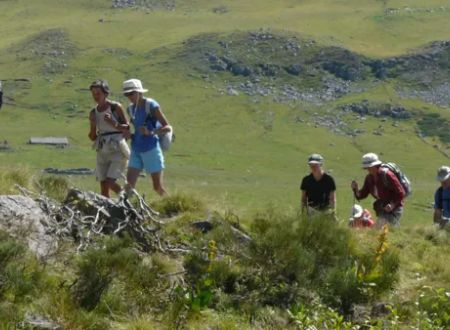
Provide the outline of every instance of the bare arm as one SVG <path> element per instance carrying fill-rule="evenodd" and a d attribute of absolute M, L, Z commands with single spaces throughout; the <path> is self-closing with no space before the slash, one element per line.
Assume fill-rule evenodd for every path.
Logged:
<path fill-rule="evenodd" d="M 95 113 L 92 111 L 91 111 L 89 116 L 90 126 L 90 130 L 88 136 L 93 142 L 97 137 L 96 124 Z"/>
<path fill-rule="evenodd" d="M 122 106 L 123 105 L 118 104 L 116 107 L 116 113 L 120 120 L 121 124 L 120 123 L 116 123 L 116 128 L 123 133 L 123 136 L 128 139 L 131 136 L 130 131 L 130 124 L 127 118 L 124 113 Z"/>
<path fill-rule="evenodd" d="M 302 214 L 304 210 L 307 206 L 307 195 L 305 190 L 300 191 L 302 192 L 301 197 L 301 202 Z"/>
<path fill-rule="evenodd" d="M 362 189 L 360 191 L 357 182 L 354 180 L 352 181 L 351 186 L 352 189 L 357 200 L 365 199 L 369 194 L 371 189 L 370 188 L 371 184 L 369 182 L 369 176 L 366 176 Z"/>
<path fill-rule="evenodd" d="M 121 124 L 117 123 L 117 127 L 115 127 L 123 132 L 129 130 L 130 123 L 129 122 L 125 115 L 121 104 L 118 104 L 116 107 L 116 111 L 117 115 L 122 123 Z"/>
<path fill-rule="evenodd" d="M 331 191 L 330 193 L 329 200 L 330 209 L 335 210 L 336 208 L 336 193 L 335 191 Z"/>
<path fill-rule="evenodd" d="M 155 134 L 160 135 L 171 131 L 171 129 L 170 125 L 162 111 L 159 107 L 155 109 L 155 115 L 157 119 L 161 125 L 162 126 L 154 131 Z"/>
<path fill-rule="evenodd" d="M 433 221 L 436 224 L 440 224 L 442 220 L 442 216 L 443 214 L 442 209 L 435 208 L 434 210 Z"/>

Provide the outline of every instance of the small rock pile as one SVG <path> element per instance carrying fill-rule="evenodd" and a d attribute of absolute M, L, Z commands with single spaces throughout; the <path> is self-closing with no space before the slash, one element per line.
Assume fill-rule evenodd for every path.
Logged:
<path fill-rule="evenodd" d="M 397 92 L 401 97 L 406 98 L 417 98 L 429 103 L 432 103 L 442 107 L 446 107 L 450 106 L 450 83 L 447 82 L 440 85 L 433 87 L 427 90 L 402 89 L 398 89 Z"/>
<path fill-rule="evenodd" d="M 112 0 L 112 8 L 118 9 L 121 8 L 133 8 L 150 9 L 154 10 L 159 9 L 170 10 L 174 10 L 176 5 L 175 0 Z"/>
<path fill-rule="evenodd" d="M 341 109 L 347 112 L 352 112 L 364 116 L 368 115 L 380 118 L 407 119 L 413 118 L 413 113 L 400 106 L 388 104 L 382 104 L 372 103 L 367 100 L 359 103 L 353 103 L 342 106 Z"/>

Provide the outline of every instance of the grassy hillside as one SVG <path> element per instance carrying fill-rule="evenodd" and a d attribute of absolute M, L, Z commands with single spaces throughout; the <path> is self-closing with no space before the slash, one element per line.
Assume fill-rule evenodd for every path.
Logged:
<path fill-rule="evenodd" d="M 6 103 L 1 112 L 0 139 L 8 139 L 14 151 L 0 153 L 2 166 L 24 165 L 37 170 L 47 167 L 93 167 L 95 155 L 86 136 L 87 128 L 86 117 L 92 103 L 87 87 L 94 78 L 101 77 L 109 80 L 113 90 L 112 98 L 127 102 L 120 94 L 121 81 L 130 77 L 140 77 L 151 90 L 150 94 L 160 102 L 176 129 L 178 140 L 168 157 L 167 181 L 171 190 L 197 191 L 239 207 L 243 213 L 268 204 L 296 208 L 299 196 L 298 183 L 307 170 L 305 159 L 310 152 L 322 152 L 338 183 L 339 212 L 346 217 L 351 197 L 347 188 L 349 180 L 356 178 L 362 180 L 364 173 L 359 168 L 359 160 L 362 153 L 369 151 L 380 152 L 384 159 L 399 162 L 413 181 L 416 190 L 407 212 L 408 223 L 428 221 L 435 169 L 447 161 L 443 155 L 415 137 L 415 121 L 401 122 L 402 132 L 388 124 L 382 138 L 371 134 L 380 121 L 370 117 L 363 123 L 350 123 L 351 127 L 363 129 L 367 132 L 354 138 L 339 136 L 310 123 L 314 114 L 333 110 L 336 106 L 365 99 L 386 102 L 428 112 L 438 112 L 446 119 L 447 113 L 436 106 L 413 99 L 400 98 L 389 79 L 378 83 L 363 82 L 361 91 L 354 91 L 321 106 L 302 101 L 285 104 L 263 97 L 256 101 L 254 97 L 221 95 L 226 86 L 223 81 L 245 82 L 246 78 L 222 74 L 207 81 L 197 67 L 201 58 L 188 58 L 178 55 L 183 49 L 193 52 L 199 48 L 194 44 L 183 45 L 182 41 L 205 32 L 222 32 L 227 39 L 229 32 L 268 28 L 278 31 L 286 30 L 318 43 L 311 56 L 329 45 L 342 47 L 373 59 L 406 53 L 429 41 L 446 38 L 449 11 L 445 2 L 429 1 L 425 10 L 418 1 L 361 1 L 353 2 L 304 1 L 300 3 L 292 1 L 250 1 L 235 3 L 203 1 L 177 1 L 175 10 L 155 9 L 111 9 L 111 1 L 47 1 L 0 1 L 3 36 L 0 45 L 0 77 L 4 82 Z M 33 147 L 25 144 L 29 136 L 67 135 L 71 142 L 70 148 L 63 150 L 45 147 Z M 75 184 L 91 189 L 96 189 L 94 178 L 71 178 Z M 226 8 L 222 15 L 213 9 L 221 7 Z M 147 185 L 141 180 L 141 189 L 148 191 Z M 205 48 L 208 44 L 200 37 L 199 41 Z"/>
<path fill-rule="evenodd" d="M 322 253 L 294 244 L 303 234 L 297 229 L 300 179 L 308 173 L 307 156 L 316 151 L 326 158 L 325 166 L 335 177 L 338 188 L 338 217 L 347 219 L 353 201 L 349 186 L 351 179 L 362 181 L 366 173 L 359 167 L 362 153 L 377 152 L 383 160 L 397 162 L 412 181 L 414 193 L 408 198 L 401 228 L 389 233 L 389 247 L 399 259 L 398 277 L 386 280 L 396 287 L 373 296 L 358 296 L 358 285 L 353 294 L 366 302 L 387 301 L 395 311 L 389 316 L 370 319 L 373 329 L 419 327 L 430 329 L 447 316 L 436 316 L 435 305 L 445 311 L 450 280 L 448 232 L 431 229 L 433 193 L 437 186 L 435 170 L 448 162 L 450 107 L 450 44 L 442 41 L 450 40 L 450 4 L 444 0 L 340 0 L 247 0 L 243 1 L 211 0 L 138 1 L 144 6 L 116 9 L 111 0 L 0 0 L 0 75 L 4 88 L 4 103 L 0 113 L 0 142 L 7 140 L 12 149 L 0 151 L 0 194 L 16 192 L 14 182 L 35 190 L 57 181 L 38 177 L 43 168 L 95 167 L 95 153 L 88 138 L 88 113 L 93 104 L 88 87 L 92 80 L 102 77 L 110 82 L 113 99 L 128 104 L 120 92 L 123 79 L 139 77 L 162 107 L 176 132 L 176 141 L 167 156 L 165 178 L 173 197 L 160 201 L 151 190 L 147 178 L 141 178 L 137 188 L 158 207 L 180 205 L 179 197 L 197 205 L 194 196 L 207 206 L 181 212 L 179 221 L 166 228 L 167 237 L 204 248 L 212 238 L 226 249 L 233 247 L 221 231 L 201 237 L 192 232 L 188 224 L 212 213 L 225 222 L 238 219 L 257 239 L 253 249 L 231 259 L 232 268 L 217 262 L 213 302 L 198 307 L 198 300 L 161 296 L 165 303 L 164 319 L 140 291 L 166 288 L 167 282 L 126 282 L 130 269 L 146 272 L 149 260 L 123 242 L 111 242 L 120 246 L 117 255 L 99 251 L 103 258 L 121 258 L 123 252 L 133 261 L 116 269 L 104 264 L 106 274 L 115 273 L 121 278 L 111 284 L 92 313 L 74 304 L 71 291 L 62 280 L 82 278 L 81 264 L 95 261 L 95 250 L 72 261 L 71 244 L 48 269 L 43 269 L 22 249 L 3 237 L 0 252 L 15 254 L 7 266 L 21 279 L 0 290 L 4 303 L 0 308 L 0 321 L 30 310 L 61 319 L 66 328 L 100 328 L 149 329 L 181 322 L 188 328 L 287 328 L 301 328 L 302 324 L 318 325 L 325 320 L 342 323 L 340 299 L 353 289 L 351 278 L 358 263 L 364 264 L 367 250 L 374 254 L 378 232 L 350 233 L 337 225 L 349 248 L 330 252 L 346 265 L 326 268 L 315 283 L 306 271 Z M 207 276 L 189 255 L 179 259 L 151 256 L 158 274 L 172 273 L 182 264 L 189 268 L 184 284 L 196 286 L 194 276 Z M 31 136 L 68 136 L 71 145 L 64 149 L 26 144 Z M 318 306 L 289 306 L 290 316 L 276 298 L 285 295 L 302 302 L 325 302 L 335 310 L 330 311 Z M 99 190 L 94 176 L 70 176 L 69 183 L 87 190 Z M 240 298 L 226 292 L 221 272 L 237 280 Z M 239 305 L 253 285 L 257 288 L 250 304 Z M 265 264 L 269 252 L 283 261 Z M 425 284 L 443 291 L 420 291 Z M 349 280 L 348 284 L 330 281 L 332 277 Z M 26 271 L 18 267 L 25 261 L 32 265 Z M 333 238 L 320 237 L 333 246 Z M 371 199 L 362 203 L 370 209 Z M 144 312 L 137 317 L 135 307 Z M 274 226 L 259 226 L 273 221 Z M 297 253 L 306 259 L 299 262 Z"/>

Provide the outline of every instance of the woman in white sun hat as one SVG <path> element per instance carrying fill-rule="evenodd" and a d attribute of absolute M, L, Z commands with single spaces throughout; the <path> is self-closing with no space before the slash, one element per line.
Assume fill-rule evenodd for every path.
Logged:
<path fill-rule="evenodd" d="M 161 196 L 168 194 L 163 184 L 164 157 L 161 149 L 159 136 L 168 133 L 172 130 L 159 105 L 155 100 L 143 96 L 148 90 L 143 88 L 141 81 L 137 79 L 131 79 L 123 82 L 123 94 L 128 98 L 131 103 L 127 110 L 130 117 L 130 121 L 134 127 L 134 134 L 132 135 L 131 152 L 127 174 L 127 180 L 130 188 L 134 188 L 140 173 L 144 170 L 151 175 L 154 190 Z"/>

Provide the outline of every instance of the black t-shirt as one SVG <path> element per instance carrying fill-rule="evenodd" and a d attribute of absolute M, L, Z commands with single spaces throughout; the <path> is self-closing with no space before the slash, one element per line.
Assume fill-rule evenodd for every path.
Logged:
<path fill-rule="evenodd" d="M 312 173 L 303 178 L 300 188 L 301 190 L 306 192 L 307 200 L 308 205 L 314 208 L 323 209 L 329 206 L 330 197 L 330 193 L 336 190 L 336 186 L 333 178 L 329 174 L 324 173 L 319 181 L 316 181 Z"/>

